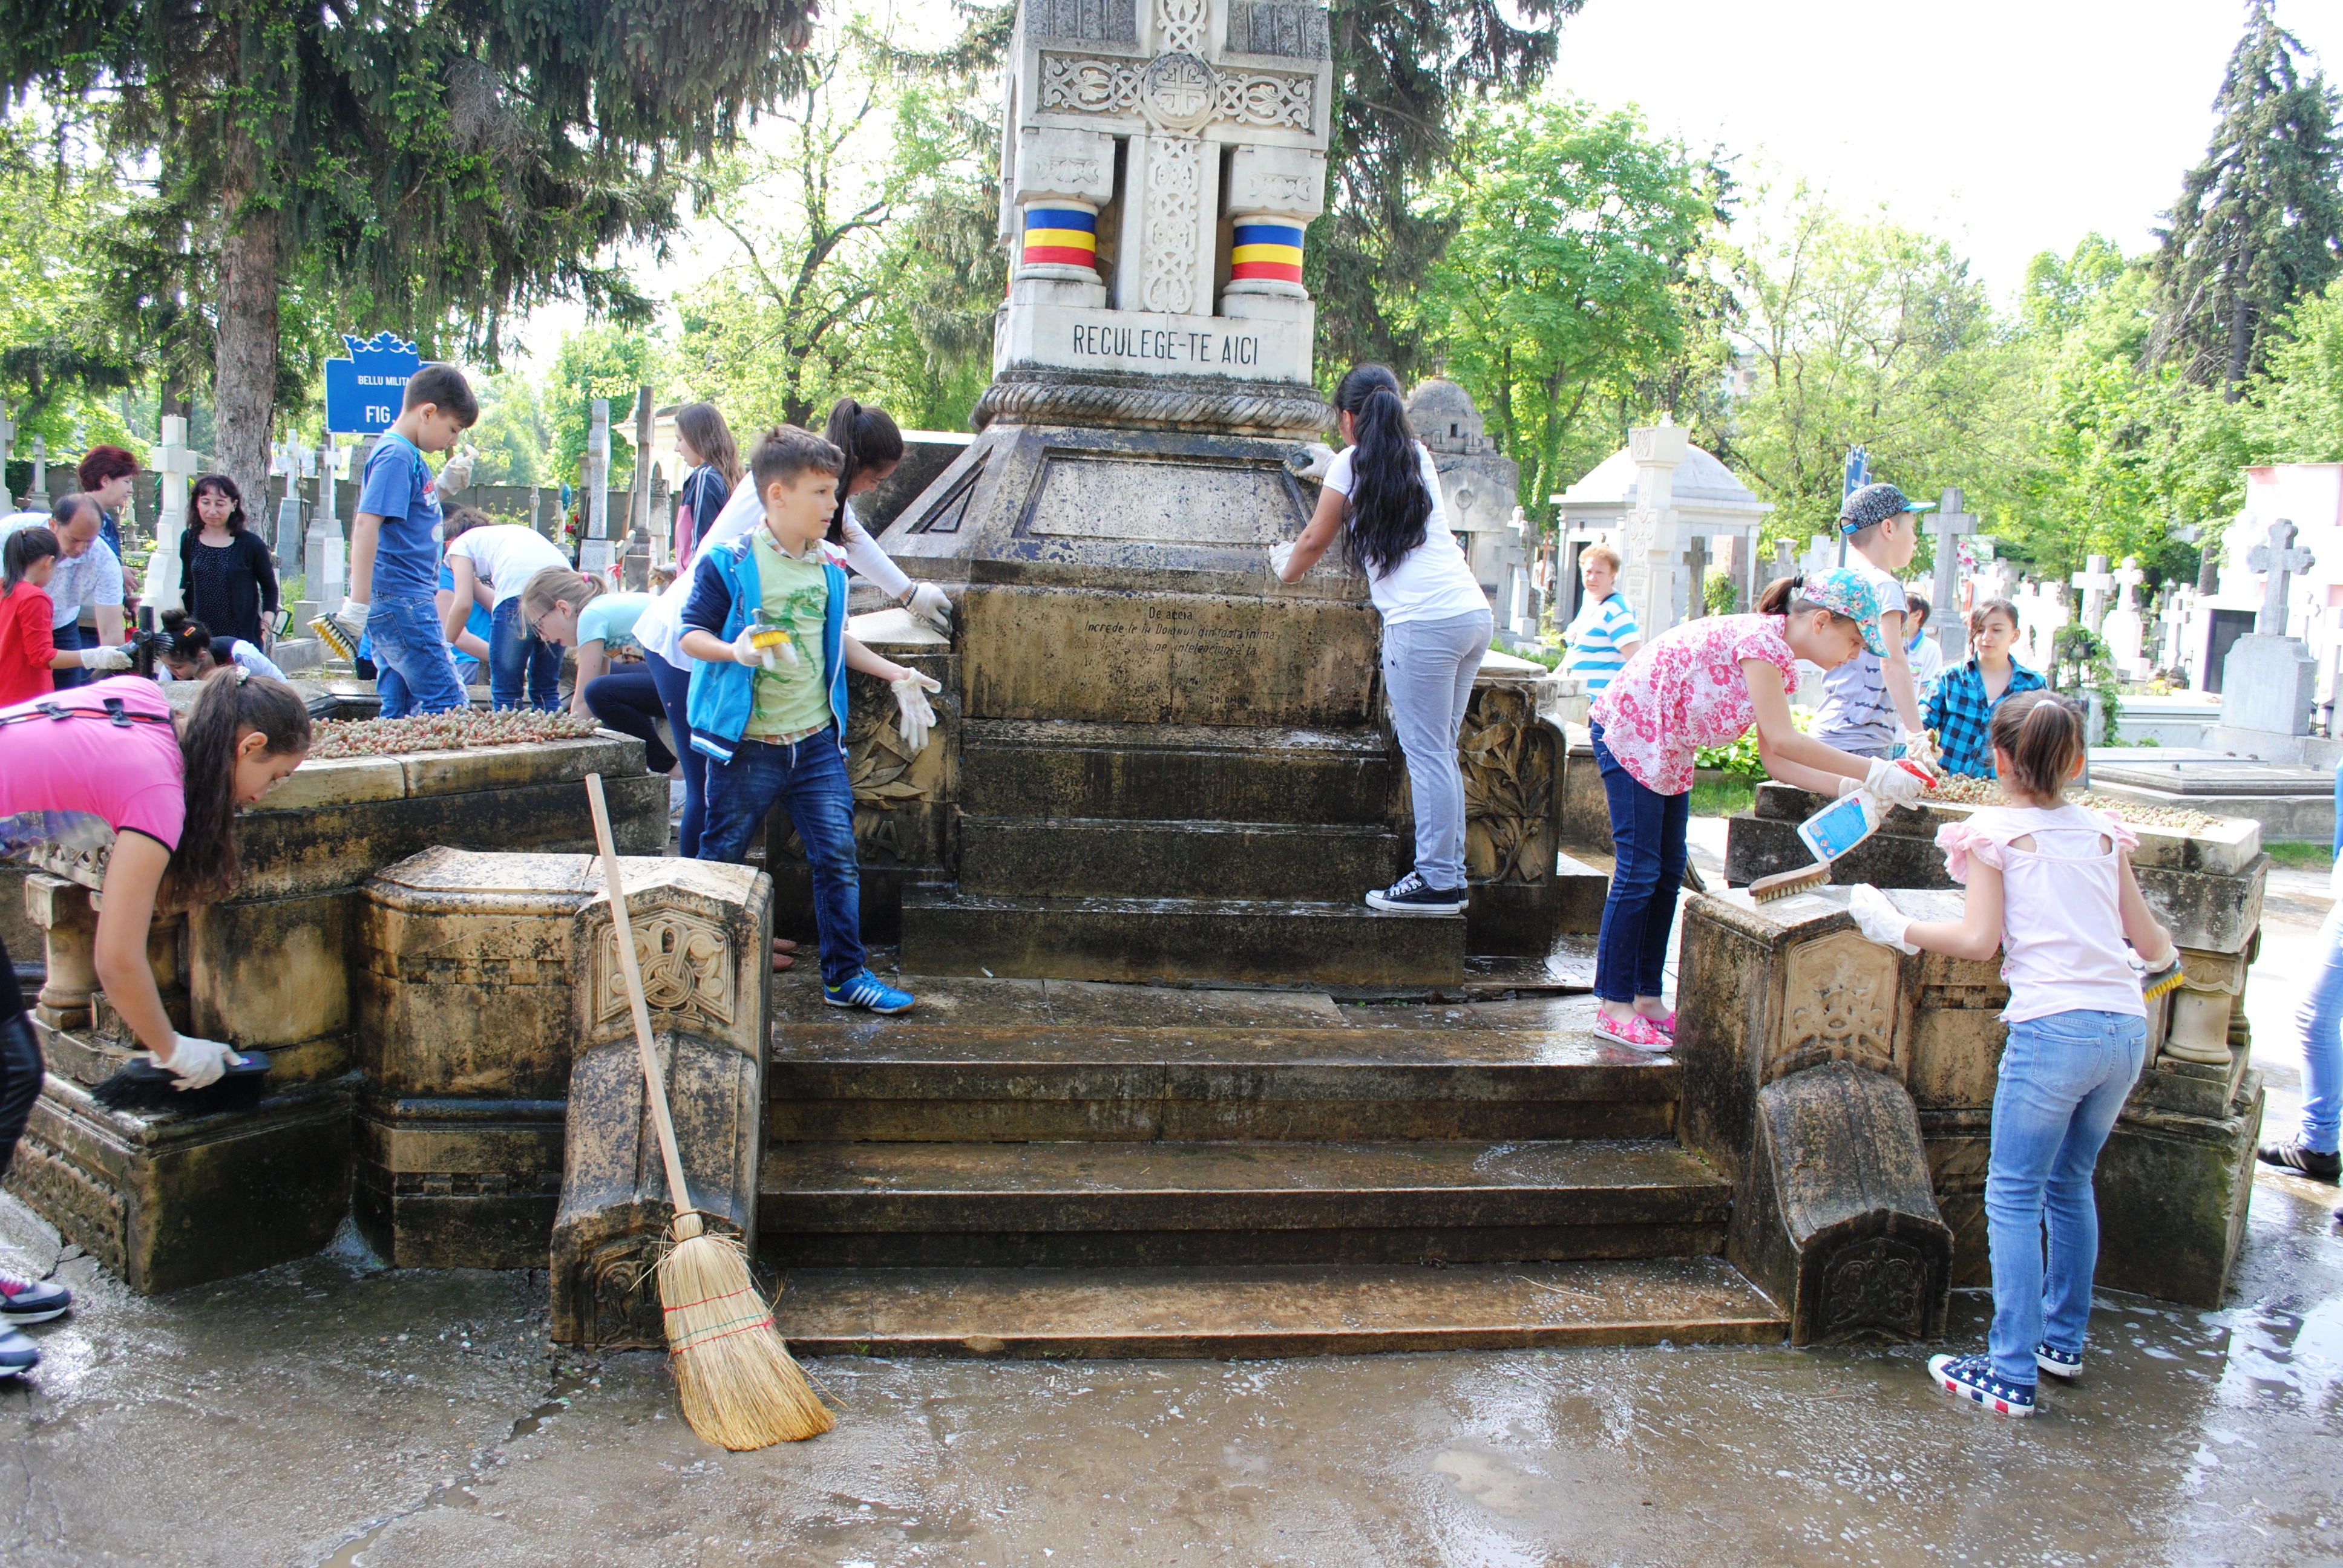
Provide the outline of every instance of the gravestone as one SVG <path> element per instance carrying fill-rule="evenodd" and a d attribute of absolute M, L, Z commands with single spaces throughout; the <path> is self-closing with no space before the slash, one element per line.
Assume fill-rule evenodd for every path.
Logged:
<path fill-rule="evenodd" d="M 637 592 L 647 590 L 652 554 L 649 526 L 652 463 L 650 455 L 654 418 L 649 387 L 639 387 L 635 407 L 635 458 L 629 494 L 628 524 L 621 552 L 622 567 L 620 586 L 625 591 Z"/>
<path fill-rule="evenodd" d="M 145 598 L 158 617 L 168 609 L 183 608 L 185 585 L 179 580 L 179 558 L 176 545 L 188 524 L 190 485 L 202 467 L 202 456 L 186 446 L 186 421 L 183 416 L 165 416 L 161 421 L 161 442 L 154 450 L 153 462 L 160 478 L 156 532 L 159 547 L 150 558 Z"/>
<path fill-rule="evenodd" d="M 2247 559 L 2250 569 L 2266 575 L 2265 595 L 2254 631 L 2236 638 L 2223 661 L 2221 731 L 2258 732 L 2278 751 L 2288 751 L 2285 739 L 2308 735 L 2310 711 L 2316 699 L 2317 667 L 2301 640 L 2286 635 L 2288 579 L 2316 564 L 2310 551 L 2294 546 L 2297 531 L 2291 520 L 2278 519 L 2269 528 L 2267 543 L 2255 547 Z"/>
<path fill-rule="evenodd" d="M 2119 595 L 2117 601 L 2105 615 L 2100 629 L 2117 672 L 2126 679 L 2145 679 L 2150 669 L 2144 648 L 2147 623 L 2137 601 L 2137 591 L 2147 578 L 2135 557 L 2127 557 L 2112 576 Z"/>
<path fill-rule="evenodd" d="M 25 510 L 47 512 L 55 502 L 48 491 L 46 469 L 47 464 L 47 450 L 45 437 L 36 434 L 33 439 L 32 474 L 31 486 L 25 501 Z"/>
<path fill-rule="evenodd" d="M 1923 528 L 1936 539 L 1936 558 L 1933 578 L 1932 608 L 1939 643 L 1947 665 L 1956 663 L 1966 656 L 1966 634 L 1957 600 L 1960 540 L 1974 534 L 1980 518 L 1964 510 L 1965 494 L 1959 487 L 1946 487 L 1941 494 L 1938 508 L 1923 521 Z"/>
<path fill-rule="evenodd" d="M 606 397 L 591 400 L 588 447 L 583 464 L 582 486 L 586 493 L 586 518 L 578 559 L 580 571 L 591 574 L 606 571 L 615 560 L 609 532 L 608 486 L 610 451 L 609 403 Z"/>
<path fill-rule="evenodd" d="M 0 406 L 0 513 L 13 512 L 17 509 L 6 487 L 5 468 L 13 452 L 13 442 L 18 427 L 9 417 L 5 406 Z"/>
<path fill-rule="evenodd" d="M 2082 593 L 2080 623 L 2083 628 L 2096 635 L 2099 632 L 2106 608 L 2107 592 L 2116 585 L 2116 579 L 2108 571 L 2108 558 L 2103 555 L 2092 555 L 2088 558 L 2087 570 L 2073 575 L 2071 581 Z"/>

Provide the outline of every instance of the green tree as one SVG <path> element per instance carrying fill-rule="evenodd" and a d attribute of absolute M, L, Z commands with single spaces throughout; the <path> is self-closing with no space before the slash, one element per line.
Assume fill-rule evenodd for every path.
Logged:
<path fill-rule="evenodd" d="M 553 430 L 544 413 L 536 389 L 524 377 L 507 372 L 486 378 L 476 389 L 481 402 L 481 417 L 466 439 L 476 457 L 472 482 L 484 485 L 531 486 L 546 482 L 551 465 Z"/>
<path fill-rule="evenodd" d="M 716 8 L 685 0 L 506 0 L 389 5 L 372 0 L 0 0 L 0 84 L 55 99 L 106 98 L 114 147 L 153 166 L 156 193 L 122 227 L 128 272 L 146 284 L 136 310 L 168 318 L 185 363 L 206 335 L 220 462 L 249 491 L 264 481 L 283 353 L 281 298 L 291 285 L 320 311 L 347 310 L 359 329 L 395 326 L 437 354 L 461 344 L 493 359 L 505 318 L 549 298 L 573 297 L 625 317 L 646 315 L 649 303 L 603 256 L 618 240 L 658 241 L 676 226 L 672 163 L 715 148 L 789 78 L 804 0 L 747 0 Z"/>
<path fill-rule="evenodd" d="M 0 123 L 0 394 L 13 411 L 20 450 L 37 434 L 62 456 L 77 424 L 91 441 L 120 438 L 128 432 L 116 403 L 106 396 L 133 386 L 143 367 L 139 343 L 110 320 L 85 256 L 129 201 L 109 163 L 90 155 L 85 121 L 27 116 Z"/>
<path fill-rule="evenodd" d="M 639 388 L 649 386 L 656 404 L 665 385 L 662 347 L 644 331 L 601 322 L 564 336 L 546 383 L 543 417 L 551 430 L 552 470 L 548 482 L 575 484 L 591 436 L 593 399 L 608 399 L 610 405 L 610 477 L 614 484 L 633 467 L 633 412 Z"/>
<path fill-rule="evenodd" d="M 2152 266 L 2160 306 L 2157 330 L 2147 347 L 2152 362 L 2176 364 L 2193 383 L 2220 385 L 2234 401 L 2247 377 L 2266 362 L 2273 331 L 2290 306 L 2343 271 L 2343 136 L 2338 134 L 2338 95 L 2318 71 L 2306 71 L 2302 45 L 2275 21 L 2271 0 L 2250 0 L 2245 33 L 2234 50 L 2214 106 L 2220 118 L 2204 160 L 2185 176 L 2180 196 L 2167 217 Z"/>
<path fill-rule="evenodd" d="M 1391 318 L 1416 328 L 1476 400 L 1523 470 L 1522 503 L 1534 512 L 1560 482 L 1566 439 L 1591 405 L 1670 364 L 1686 347 L 1686 268 L 1715 212 L 1697 167 L 1682 146 L 1651 138 L 1637 116 L 1567 100 L 1472 109 L 1456 134 L 1454 165 L 1432 188 L 1427 201 L 1454 235 L 1415 295 L 1389 302 Z"/>

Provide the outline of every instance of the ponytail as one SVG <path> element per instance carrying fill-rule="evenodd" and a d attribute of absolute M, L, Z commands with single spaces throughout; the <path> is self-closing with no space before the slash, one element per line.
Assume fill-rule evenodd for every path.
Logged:
<path fill-rule="evenodd" d="M 213 653 L 214 636 L 205 623 L 194 618 L 183 608 L 164 611 L 160 620 L 161 629 L 168 638 L 164 657 L 170 660 L 195 660 Z"/>
<path fill-rule="evenodd" d="M 171 858 L 169 872 L 174 903 L 187 906 L 225 898 L 234 891 L 241 875 L 235 837 L 236 751 L 241 733 L 248 729 L 262 735 L 266 755 L 307 752 L 311 739 L 311 722 L 303 699 L 287 685 L 269 678 L 249 677 L 240 670 L 207 681 L 180 736 L 186 813 L 179 842 Z"/>
<path fill-rule="evenodd" d="M 2019 793 L 2036 801 L 2058 802 L 2085 753 L 2084 716 L 2078 706 L 2047 689 L 2036 689 L 2008 697 L 1995 709 L 1989 725 L 1990 744 L 2008 759 L 2011 776 L 2004 781 Z"/>
<path fill-rule="evenodd" d="M 832 544 L 842 544 L 849 492 L 858 476 L 868 470 L 890 468 L 901 460 L 905 447 L 899 426 L 883 409 L 865 406 L 844 397 L 836 401 L 827 419 L 824 437 L 844 455 L 845 462 L 837 482 L 837 502 L 826 536 Z"/>
<path fill-rule="evenodd" d="M 1786 616 L 1797 613 L 1800 608 L 1809 610 L 1821 608 L 1795 597 L 1805 580 L 1802 573 L 1772 579 L 1762 591 L 1757 603 L 1757 612 L 1768 616 Z"/>
<path fill-rule="evenodd" d="M 565 566 L 542 568 L 526 581 L 519 598 L 519 612 L 524 624 L 532 627 L 558 603 L 580 609 L 607 591 L 599 576 L 585 575 Z"/>
<path fill-rule="evenodd" d="M 1424 486 L 1416 440 L 1401 399 L 1398 379 L 1389 368 L 1377 363 L 1355 367 L 1338 386 L 1334 401 L 1337 410 L 1353 415 L 1353 485 L 1346 511 L 1345 550 L 1351 564 L 1373 576 L 1386 573 L 1425 542 L 1433 500 Z"/>
<path fill-rule="evenodd" d="M 27 576 L 31 566 L 39 560 L 62 556 L 62 547 L 55 534 L 48 527 L 35 525 L 25 528 L 8 536 L 4 546 L 0 546 L 0 598 L 6 598 Z"/>

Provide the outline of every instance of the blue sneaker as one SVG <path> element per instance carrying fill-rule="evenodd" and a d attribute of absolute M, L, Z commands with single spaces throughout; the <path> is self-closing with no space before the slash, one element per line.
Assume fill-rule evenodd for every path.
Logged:
<path fill-rule="evenodd" d="M 11 1328 L 0 1327 L 0 1378 L 13 1377 L 29 1372 L 37 1366 L 41 1359 L 39 1350 L 29 1338 Z"/>
<path fill-rule="evenodd" d="M 18 1328 L 52 1320 L 64 1314 L 71 1307 L 71 1293 L 63 1286 L 51 1282 L 33 1282 L 0 1274 L 0 1328 Z"/>
<path fill-rule="evenodd" d="M 915 1006 L 915 998 L 910 993 L 890 987 L 866 970 L 840 985 L 824 984 L 824 1000 L 830 1006 L 842 1008 L 860 1008 L 882 1015 L 899 1014 Z"/>
<path fill-rule="evenodd" d="M 1931 1376 L 1944 1391 L 1973 1401 L 2005 1415 L 2018 1417 L 2033 1415 L 2036 1406 L 2036 1386 L 2010 1382 L 1994 1373 L 1989 1357 L 1982 1355 L 1962 1356 L 1938 1355 L 1931 1358 L 1928 1364 Z"/>
<path fill-rule="evenodd" d="M 2078 1350 L 2071 1352 L 2056 1349 L 2045 1341 L 2037 1346 L 2035 1353 L 2038 1368 L 2043 1372 L 2069 1381 L 2080 1378 L 2083 1369 L 2083 1352 Z"/>

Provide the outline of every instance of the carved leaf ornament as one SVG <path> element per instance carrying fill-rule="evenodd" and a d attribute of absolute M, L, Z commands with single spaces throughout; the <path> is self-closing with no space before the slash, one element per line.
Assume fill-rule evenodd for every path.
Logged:
<path fill-rule="evenodd" d="M 1466 856 L 1468 878 L 1481 881 L 1540 884 L 1553 877 L 1557 849 L 1552 824 L 1553 749 L 1522 693 L 1490 687 L 1476 693 L 1459 738 L 1459 757 L 1464 778 L 1467 822 Z"/>

